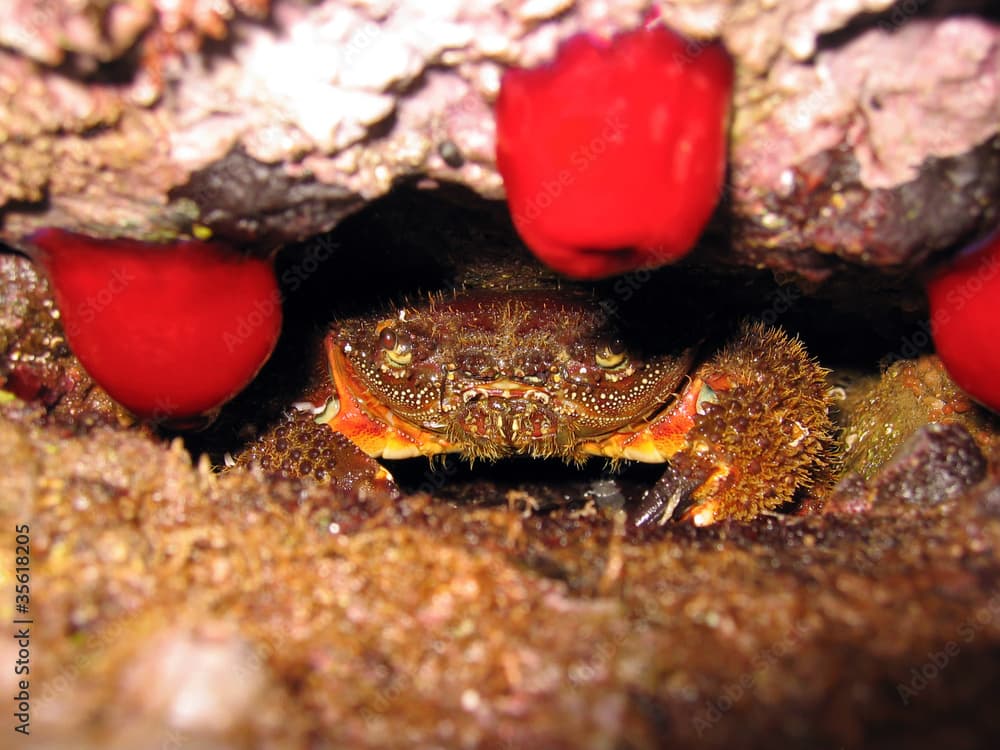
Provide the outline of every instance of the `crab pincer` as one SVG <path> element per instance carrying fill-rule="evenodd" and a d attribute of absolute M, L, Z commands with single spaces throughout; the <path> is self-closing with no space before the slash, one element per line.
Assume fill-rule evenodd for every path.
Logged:
<path fill-rule="evenodd" d="M 633 523 L 638 526 L 681 518 L 702 526 L 726 519 L 747 520 L 785 505 L 825 476 L 832 454 L 832 423 L 828 414 L 829 401 L 826 371 L 809 357 L 800 341 L 791 338 L 780 329 L 758 325 L 745 325 L 737 337 L 696 371 L 695 384 L 700 379 L 711 391 L 699 396 L 698 414 L 692 418 L 683 444 L 670 457 L 670 467 L 643 498 L 633 515 Z"/>

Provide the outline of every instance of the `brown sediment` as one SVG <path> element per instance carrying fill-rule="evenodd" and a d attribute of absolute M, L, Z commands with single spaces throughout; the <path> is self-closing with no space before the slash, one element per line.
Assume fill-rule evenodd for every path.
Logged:
<path fill-rule="evenodd" d="M 526 464 L 501 464 L 484 473 L 418 463 L 400 497 L 362 472 L 370 462 L 331 455 L 338 482 L 322 483 L 301 462 L 329 431 L 289 405 L 306 398 L 322 403 L 325 368 L 313 355 L 330 319 L 396 298 L 395 281 L 413 274 L 390 240 L 443 246 L 460 222 L 397 222 L 390 212 L 337 238 L 345 250 L 301 285 L 317 285 L 320 313 L 293 294 L 285 302 L 293 328 L 258 381 L 225 410 L 212 429 L 177 440 L 110 420 L 88 421 L 84 413 L 39 399 L 28 405 L 7 394 L 0 408 L 0 528 L 31 525 L 32 731 L 54 748 L 143 747 L 179 744 L 209 747 L 719 747 L 989 747 L 1000 738 L 995 710 L 1000 659 L 1000 513 L 994 421 L 958 393 L 933 357 L 899 362 L 878 376 L 874 356 L 861 377 L 846 381 L 837 441 L 848 448 L 843 466 L 859 475 L 843 481 L 821 514 L 822 496 L 795 515 L 781 513 L 701 529 L 684 523 L 632 530 L 619 511 L 648 477 L 582 474 L 528 481 Z M 652 300 L 649 330 L 702 322 L 747 292 L 742 279 L 714 280 L 707 295 L 696 272 L 686 269 L 607 289 L 624 309 L 642 293 Z M 731 349 L 717 361 L 746 372 L 738 352 L 758 352 L 763 391 L 739 391 L 746 397 L 819 398 L 821 373 L 785 338 L 782 345 Z M 28 343 L 57 331 L 31 269 L 19 268 L 16 283 L 4 287 L 5 320 L 32 321 L 4 328 L 6 369 L 14 351 L 51 351 Z M 819 331 L 829 331 L 826 351 L 864 340 L 867 325 L 846 326 L 834 311 Z M 824 343 L 793 309 L 779 321 L 820 352 Z M 936 489 L 920 469 L 939 465 L 950 480 Z M 14 570 L 14 544 L 2 544 L 0 571 Z M 219 471 L 204 454 L 220 464 L 226 450 L 237 454 L 237 467 Z M 927 428 L 908 443 L 905 438 L 926 423 L 950 421 L 963 427 Z M 0 662 L 12 664 L 16 657 L 10 642 L 0 644 Z M 10 669 L 0 671 L 0 689 L 15 693 Z M 76 366 L 65 351 L 55 361 L 55 373 Z M 10 598 L 0 601 L 0 617 L 13 618 Z M 361 255 L 373 261 L 368 271 L 353 273 Z"/>
<path fill-rule="evenodd" d="M 989 705 L 1000 641 L 1000 569 L 995 556 L 1000 530 L 992 489 L 980 488 L 937 506 L 900 505 L 890 513 L 773 519 L 701 529 L 679 525 L 625 534 L 608 514 L 561 511 L 525 518 L 506 509 L 459 509 L 423 496 L 403 499 L 340 492 L 313 483 L 269 480 L 248 471 L 214 475 L 183 452 L 134 433 L 102 429 L 70 439 L 33 423 L 31 412 L 8 405 L 0 422 L 2 454 L 17 458 L 19 485 L 3 480 L 3 524 L 31 521 L 36 650 L 34 726 L 59 746 L 95 747 L 118 738 L 171 736 L 226 746 L 302 747 L 309 735 L 357 747 L 508 746 L 761 747 L 790 742 L 884 746 L 885 735 L 919 748 L 933 746 L 945 732 L 973 744 L 997 729 Z M 200 689 L 206 679 L 219 697 L 216 712 L 177 713 Z M 187 679 L 168 671 L 169 653 L 198 654 L 209 647 L 217 659 L 187 664 Z M 233 691 L 247 679 L 252 700 Z"/>

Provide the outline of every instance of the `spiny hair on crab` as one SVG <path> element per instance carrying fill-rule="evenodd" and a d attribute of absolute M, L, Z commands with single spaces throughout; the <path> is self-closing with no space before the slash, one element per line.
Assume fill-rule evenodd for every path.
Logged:
<path fill-rule="evenodd" d="M 772 510 L 793 499 L 798 491 L 809 488 L 816 480 L 827 482 L 835 458 L 832 421 L 829 417 L 827 371 L 808 355 L 801 341 L 776 328 L 758 322 L 743 324 L 737 337 L 708 363 L 713 371 L 732 373 L 758 373 L 756 378 L 745 378 L 717 396 L 688 436 L 688 445 L 709 446 L 699 457 L 680 455 L 671 460 L 675 463 L 694 462 L 724 455 L 726 463 L 731 467 L 732 484 L 718 495 L 718 517 L 747 520 L 766 510 Z M 771 457 L 766 461 L 758 460 L 762 452 Z"/>
<path fill-rule="evenodd" d="M 472 465 L 478 460 L 494 462 L 501 459 L 518 455 L 527 455 L 533 458 L 544 459 L 558 458 L 567 464 L 581 467 L 589 457 L 580 450 L 578 437 L 572 424 L 561 424 L 558 432 L 530 440 L 522 448 L 512 443 L 503 443 L 488 435 L 480 435 L 470 431 L 458 421 L 449 424 L 446 435 L 449 442 L 460 447 L 460 455 Z"/>

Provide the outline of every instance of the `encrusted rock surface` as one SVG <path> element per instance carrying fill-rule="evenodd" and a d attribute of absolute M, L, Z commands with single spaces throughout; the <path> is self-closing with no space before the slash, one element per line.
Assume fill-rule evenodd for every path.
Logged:
<path fill-rule="evenodd" d="M 723 211 L 735 220 L 728 257 L 739 263 L 769 266 L 819 280 L 843 265 L 912 266 L 997 221 L 1000 198 L 998 131 L 1000 120 L 1000 29 L 987 2 L 856 0 L 675 0 L 656 4 L 643 0 L 528 0 L 504 6 L 486 2 L 425 3 L 406 0 L 307 3 L 297 0 L 221 2 L 7 0 L 0 47 L 0 240 L 17 247 L 34 227 L 56 225 L 100 235 L 171 236 L 205 225 L 218 234 L 257 243 L 266 249 L 328 230 L 345 216 L 385 192 L 400 177 L 418 175 L 465 184 L 485 197 L 503 197 L 494 162 L 492 106 L 505 65 L 533 65 L 551 58 L 559 42 L 582 29 L 604 34 L 636 26 L 655 7 L 669 24 L 697 40 L 720 36 L 738 63 L 731 148 L 731 185 Z"/>
<path fill-rule="evenodd" d="M 30 521 L 32 551 L 33 685 L 32 733 L 52 748 L 147 747 L 151 741 L 211 747 L 411 747 L 772 747 L 779 745 L 894 747 L 986 747 L 1000 736 L 992 707 L 1000 645 L 1000 529 L 992 482 L 933 506 L 885 500 L 869 512 L 766 519 L 702 530 L 680 525 L 628 536 L 612 511 L 558 510 L 528 519 L 510 510 L 456 508 L 422 495 L 395 502 L 377 494 L 342 493 L 311 482 L 270 481 L 251 471 L 214 475 L 205 463 L 194 466 L 182 447 L 103 427 L 74 438 L 40 424 L 33 410 L 10 404 L 0 414 L 0 450 L 17 465 L 0 480 L 0 520 L 7 526 Z M 0 564 L 11 569 L 13 549 L 0 548 Z M 7 669 L 2 688 L 14 689 Z"/>
<path fill-rule="evenodd" d="M 925 423 L 958 423 L 969 431 L 993 460 L 1000 456 L 1000 441 L 996 439 L 997 419 L 976 405 L 952 383 L 937 356 L 927 355 L 914 359 L 902 359 L 893 363 L 879 376 L 868 376 L 848 389 L 843 408 L 844 470 L 869 479 L 894 455 L 908 437 Z"/>

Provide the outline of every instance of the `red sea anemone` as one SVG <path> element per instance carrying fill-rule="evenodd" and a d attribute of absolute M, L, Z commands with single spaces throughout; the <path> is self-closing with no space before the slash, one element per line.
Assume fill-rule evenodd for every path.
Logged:
<path fill-rule="evenodd" d="M 989 236 L 969 248 L 933 276 L 927 286 L 931 312 L 931 328 L 937 352 L 953 380 L 974 399 L 993 410 L 1000 412 L 1000 302 L 1000 227 Z"/>
<path fill-rule="evenodd" d="M 554 62 L 534 69 L 513 69 L 505 72 L 496 108 L 498 168 L 503 178 L 514 223 L 523 240 L 547 264 L 571 277 L 595 278 L 676 260 L 691 249 L 717 203 L 724 178 L 728 114 L 733 78 L 731 59 L 720 44 L 692 41 L 660 26 L 620 34 L 609 40 L 581 34 L 563 43 Z"/>
<path fill-rule="evenodd" d="M 160 245 L 123 239 L 109 240 L 96 239 L 58 229 L 43 229 L 28 238 L 36 250 L 31 255 L 45 267 L 60 311 L 69 346 L 92 377 L 117 401 L 141 418 L 181 420 L 209 413 L 238 393 L 266 362 L 277 340 L 281 324 L 281 300 L 271 261 L 247 256 L 219 242 L 181 241 Z"/>

